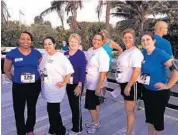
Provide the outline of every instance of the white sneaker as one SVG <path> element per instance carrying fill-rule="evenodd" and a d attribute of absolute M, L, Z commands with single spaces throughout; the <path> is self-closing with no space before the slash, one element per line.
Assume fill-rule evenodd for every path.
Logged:
<path fill-rule="evenodd" d="M 85 127 L 88 128 L 90 128 L 92 126 L 93 122 L 89 122 L 91 123 L 85 123 Z"/>
<path fill-rule="evenodd" d="M 86 128 L 90 128 L 94 123 L 95 122 L 89 122 L 91 123 L 86 123 L 85 126 Z M 97 124 L 95 124 L 97 127 L 98 128 L 102 127 L 101 126 L 100 122 Z"/>
<path fill-rule="evenodd" d="M 75 132 L 71 130 L 68 134 L 69 135 L 79 135 L 83 132 Z"/>
<path fill-rule="evenodd" d="M 87 132 L 90 134 L 95 133 L 101 126 L 102 125 L 98 124 L 93 123 L 91 127 L 88 128 Z"/>

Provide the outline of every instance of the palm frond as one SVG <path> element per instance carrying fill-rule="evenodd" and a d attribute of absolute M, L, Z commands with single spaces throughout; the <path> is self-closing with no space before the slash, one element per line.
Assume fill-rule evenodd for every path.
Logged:
<path fill-rule="evenodd" d="M 103 0 L 100 1 L 98 1 L 98 4 L 96 10 L 97 16 L 99 21 L 101 16 L 104 3 Z"/>
<path fill-rule="evenodd" d="M 7 21 L 10 16 L 7 6 L 4 0 L 1 0 L 1 7 L 2 11 L 1 9 L 2 13 L 1 11 L 2 21 L 8 22 Z"/>

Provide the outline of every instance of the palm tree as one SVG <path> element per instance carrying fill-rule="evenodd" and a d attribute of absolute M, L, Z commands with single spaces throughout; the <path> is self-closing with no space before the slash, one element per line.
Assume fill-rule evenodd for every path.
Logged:
<path fill-rule="evenodd" d="M 77 9 L 80 8 L 80 10 L 83 6 L 82 5 L 82 1 L 81 0 L 77 1 L 67 1 L 67 4 L 65 10 L 67 12 L 67 16 L 68 15 L 70 11 L 72 15 L 72 31 L 75 32 L 77 28 Z"/>
<path fill-rule="evenodd" d="M 42 24 L 43 23 L 43 19 L 39 16 L 36 16 L 34 19 L 34 24 Z"/>
<path fill-rule="evenodd" d="M 131 27 L 135 29 L 137 29 L 139 34 L 144 30 L 144 25 L 149 18 L 148 17 L 149 15 L 153 15 L 154 16 L 160 13 L 164 13 L 162 11 L 162 4 L 163 6 L 165 2 L 161 1 L 162 2 L 156 1 L 114 1 L 116 2 L 112 2 L 112 9 L 116 11 L 110 14 L 114 15 L 112 16 L 120 17 L 125 20 L 123 20 L 117 23 L 117 24 L 121 26 L 124 28 Z M 126 27 L 123 27 L 124 25 Z"/>
<path fill-rule="evenodd" d="M 63 7 L 64 1 L 52 1 L 51 3 L 51 7 L 50 7 L 43 11 L 40 15 L 41 18 L 46 15 L 54 11 L 56 11 L 61 21 L 63 29 L 64 27 L 64 14 Z"/>
<path fill-rule="evenodd" d="M 77 25 L 77 20 L 76 22 L 77 16 L 77 10 L 78 8 L 82 8 L 82 2 L 81 0 L 75 1 L 61 1 L 57 0 L 59 1 L 52 1 L 51 3 L 51 7 L 50 7 L 44 11 L 40 14 L 41 17 L 53 11 L 57 11 L 58 14 L 60 18 L 63 28 L 64 28 L 64 12 L 68 12 L 67 13 L 68 16 L 70 12 L 72 15 L 72 30 L 73 32 L 76 31 Z"/>
<path fill-rule="evenodd" d="M 6 3 L 5 4 L 4 0 L 1 0 L 1 21 L 3 22 L 7 22 L 9 17 L 10 17 L 10 15 L 8 11 Z"/>
<path fill-rule="evenodd" d="M 110 20 L 110 16 L 111 4 L 112 2 L 108 0 L 107 2 L 107 0 L 103 1 L 105 0 L 100 0 L 98 3 L 98 5 L 96 11 L 98 15 L 99 23 L 100 21 L 100 19 L 102 11 L 103 6 L 106 5 L 106 26 L 105 27 L 109 34 L 110 32 L 110 26 L 109 22 Z"/>

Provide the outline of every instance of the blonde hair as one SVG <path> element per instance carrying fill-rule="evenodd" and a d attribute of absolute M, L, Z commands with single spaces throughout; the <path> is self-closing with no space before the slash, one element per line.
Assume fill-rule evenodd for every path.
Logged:
<path fill-rule="evenodd" d="M 99 32 L 99 34 L 103 35 L 104 33 L 107 39 L 109 36 L 109 34 L 107 30 L 104 29 Z"/>
<path fill-rule="evenodd" d="M 81 43 L 81 38 L 79 34 L 75 33 L 74 33 L 72 34 L 71 34 L 68 40 L 70 43 L 70 41 L 73 37 L 74 39 L 78 40 L 79 44 Z"/>
<path fill-rule="evenodd" d="M 122 33 L 123 38 L 125 34 L 128 33 L 132 34 L 135 39 L 135 32 L 132 28 L 129 28 L 125 29 Z"/>

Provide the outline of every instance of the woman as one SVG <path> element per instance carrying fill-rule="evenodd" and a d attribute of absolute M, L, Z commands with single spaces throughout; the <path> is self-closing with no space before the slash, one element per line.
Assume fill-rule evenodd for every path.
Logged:
<path fill-rule="evenodd" d="M 112 59 L 113 53 L 113 49 L 116 49 L 119 53 L 120 55 L 123 51 L 123 49 L 119 46 L 121 45 L 119 45 L 115 42 L 110 39 L 109 40 L 109 35 L 108 31 L 104 30 L 101 30 L 100 32 L 101 36 L 102 34 L 104 38 L 103 40 L 103 44 L 102 46 L 107 53 L 110 59 L 109 63 L 110 65 L 110 71 L 112 68 L 112 60 L 113 58 Z M 104 99 L 103 95 L 104 97 L 106 90 L 107 86 L 108 88 L 107 84 L 108 86 L 107 79 L 105 79 L 105 82 L 104 80 L 102 91 L 103 89 L 103 94 L 102 98 Z"/>
<path fill-rule="evenodd" d="M 136 81 L 138 78 L 141 72 L 141 64 L 143 60 L 143 56 L 140 50 L 134 45 L 135 39 L 135 34 L 134 30 L 130 29 L 127 29 L 123 31 L 123 41 L 126 48 L 126 50 L 122 53 L 120 55 L 117 60 L 117 68 L 116 79 L 119 84 L 120 84 L 121 90 L 121 95 L 123 96 L 125 105 L 125 109 L 127 117 L 127 128 L 126 135 L 132 135 L 133 129 L 134 128 L 135 116 L 134 110 L 136 105 L 136 102 L 140 94 L 140 92 L 141 91 L 137 90 L 137 85 Z"/>
<path fill-rule="evenodd" d="M 79 49 L 81 41 L 81 37 L 78 34 L 74 33 L 75 34 L 71 34 L 69 38 L 69 42 L 70 50 L 64 53 L 64 55 L 66 55 L 70 61 L 74 69 L 74 74 L 71 75 L 70 81 L 67 85 L 66 89 L 69 102 L 72 113 L 72 121 L 73 127 L 69 133 L 69 135 L 77 135 L 81 133 L 82 131 L 82 123 L 81 104 L 81 100 L 82 86 L 84 82 L 85 78 L 86 66 L 86 59 L 84 53 Z"/>
<path fill-rule="evenodd" d="M 144 84 L 145 89 L 143 91 L 143 98 L 145 106 L 145 111 L 146 121 L 148 124 L 148 135 L 161 135 L 161 134 L 164 129 L 164 116 L 165 108 L 168 103 L 169 98 L 170 88 L 176 83 L 178 75 L 178 71 L 174 70 L 173 71 L 172 77 L 170 78 L 169 83 L 167 80 L 165 67 L 169 67 L 172 65 L 172 61 L 171 56 L 162 50 L 158 48 L 155 48 L 155 41 L 153 38 L 153 34 L 148 32 L 145 32 L 141 37 L 141 43 L 143 47 L 146 50 L 143 50 L 144 60 L 142 66 L 142 74 L 141 79 L 143 75 L 147 77 L 144 77 L 145 80 L 138 80 L 143 84 Z"/>
<path fill-rule="evenodd" d="M 101 29 L 100 34 L 102 34 L 104 38 L 102 47 L 103 47 L 109 56 L 110 58 L 110 68 L 112 64 L 112 53 L 113 49 L 115 49 L 120 53 L 118 54 L 122 53 L 123 49 L 119 46 L 121 45 L 119 45 L 115 42 L 110 39 L 109 40 L 109 35 L 107 31 L 106 30 L 102 30 Z"/>
<path fill-rule="evenodd" d="M 41 55 L 40 52 L 35 49 L 31 48 L 31 46 L 33 39 L 32 34 L 26 31 L 25 31 L 21 33 L 21 34 L 18 41 L 20 46 L 16 48 L 7 53 L 6 59 L 5 60 L 4 69 L 5 73 L 10 80 L 12 80 L 13 84 L 12 88 L 13 102 L 13 107 L 15 115 L 16 124 L 17 132 L 18 135 L 25 135 L 27 132 L 27 135 L 34 135 L 33 131 L 36 121 L 36 105 L 37 101 L 41 88 L 41 83 L 39 74 L 38 70 L 38 66 L 41 59 Z M 25 121 L 24 117 L 24 113 L 26 102 L 27 104 L 27 120 Z M 13 76 L 11 70 L 13 64 L 14 70 Z"/>
<path fill-rule="evenodd" d="M 50 125 L 49 132 L 50 134 L 61 135 L 65 135 L 66 131 L 66 129 L 63 125 L 60 113 L 60 103 L 62 100 L 65 94 L 66 85 L 70 78 L 72 73 L 74 72 L 73 68 L 69 60 L 61 53 L 56 51 L 55 46 L 56 48 L 56 44 L 54 38 L 50 37 L 46 37 L 43 41 L 44 48 L 47 53 L 43 54 L 42 60 L 40 64 L 40 71 L 42 82 L 42 96 L 47 103 L 47 109 L 49 120 Z"/>
<path fill-rule="evenodd" d="M 103 36 L 100 34 L 95 34 L 92 41 L 93 47 L 88 50 L 86 54 L 87 58 L 87 65 L 86 86 L 85 84 L 86 89 L 85 108 L 88 109 L 91 115 L 92 119 L 92 123 L 85 124 L 88 129 L 87 132 L 90 133 L 95 133 L 100 126 L 99 118 L 100 104 L 99 98 L 101 95 L 101 89 L 103 85 L 103 83 L 106 78 L 107 73 L 109 69 L 109 57 L 105 50 L 101 47 L 103 43 Z"/>

